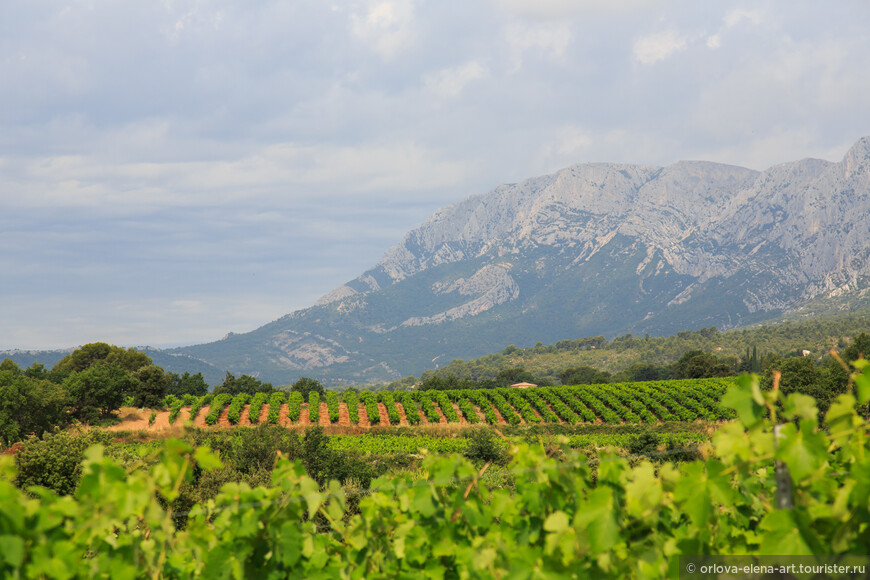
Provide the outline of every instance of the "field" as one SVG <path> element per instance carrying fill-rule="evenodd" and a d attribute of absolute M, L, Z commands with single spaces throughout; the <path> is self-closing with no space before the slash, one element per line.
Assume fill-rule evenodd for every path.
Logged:
<path fill-rule="evenodd" d="M 324 400 L 313 396 L 306 404 L 297 393 L 274 393 L 270 396 L 224 395 L 172 400 L 168 411 L 157 412 L 153 420 L 145 420 L 145 414 L 128 410 L 113 430 L 146 430 L 159 431 L 186 424 L 198 427 L 224 427 L 268 423 L 291 427 L 306 427 L 313 424 L 357 428 L 350 431 L 377 426 L 415 426 L 459 424 L 524 425 L 551 424 L 583 425 L 658 424 L 721 421 L 732 418 L 732 413 L 720 406 L 719 400 L 733 378 L 705 379 L 517 389 L 499 389 L 432 391 L 418 391 L 345 393 L 342 401 L 332 392 L 327 393 Z"/>

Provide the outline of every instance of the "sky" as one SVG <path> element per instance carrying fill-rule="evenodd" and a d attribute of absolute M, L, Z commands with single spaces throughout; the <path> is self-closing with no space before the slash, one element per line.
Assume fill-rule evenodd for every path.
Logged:
<path fill-rule="evenodd" d="M 552 172 L 575 163 L 605 161 L 665 165 L 689 158 L 760 168 L 808 157 L 839 161 L 854 141 L 870 133 L 870 6 L 866 1 L 721 2 L 618 0 L 257 0 L 3 0 L 0 4 L 0 349 L 67 348 L 98 340 L 120 345 L 170 346 L 215 341 L 229 332 L 245 332 L 314 303 L 317 298 L 375 265 L 385 251 L 438 208 L 507 183 Z"/>

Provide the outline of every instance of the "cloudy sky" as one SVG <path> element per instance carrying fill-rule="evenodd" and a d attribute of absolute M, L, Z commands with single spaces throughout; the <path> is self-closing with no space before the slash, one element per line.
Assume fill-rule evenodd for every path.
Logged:
<path fill-rule="evenodd" d="M 0 348 L 65 348 L 97 340 L 124 345 L 179 345 L 216 340 L 229 331 L 244 332 L 314 302 L 316 298 L 374 265 L 385 250 L 439 207 L 494 187 L 580 162 L 611 161 L 666 165 L 681 159 L 702 159 L 759 168 L 810 156 L 838 161 L 855 140 L 870 133 L 870 6 L 866 1 L 720 2 L 617 0 L 258 0 L 3 0 L 0 4 Z"/>

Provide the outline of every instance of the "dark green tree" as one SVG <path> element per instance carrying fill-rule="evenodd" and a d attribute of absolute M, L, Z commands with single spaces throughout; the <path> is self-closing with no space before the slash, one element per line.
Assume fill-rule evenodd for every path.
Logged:
<path fill-rule="evenodd" d="M 515 367 L 502 370 L 496 375 L 495 381 L 502 386 L 509 386 L 516 383 L 525 382 L 533 383 L 537 384 L 537 380 L 533 374 L 527 371 L 522 367 Z"/>
<path fill-rule="evenodd" d="M 558 375 L 563 385 L 598 384 L 606 383 L 610 382 L 612 377 L 609 372 L 601 371 L 590 366 L 580 366 L 566 369 L 559 373 Z"/>
<path fill-rule="evenodd" d="M 619 373 L 619 380 L 627 382 L 646 381 L 656 381 L 669 379 L 671 376 L 671 371 L 669 367 L 656 365 L 651 363 L 638 362 L 631 365 Z"/>
<path fill-rule="evenodd" d="M 677 379 L 686 379 L 719 377 L 730 376 L 736 374 L 730 366 L 723 362 L 713 355 L 700 350 L 692 350 L 685 353 L 673 366 L 673 376 Z"/>
<path fill-rule="evenodd" d="M 67 406 L 69 402 L 68 392 L 62 386 L 43 380 L 34 379 L 7 371 L 0 371 L 0 438 L 6 445 L 30 435 L 42 436 L 44 432 L 63 426 L 68 422 Z"/>
<path fill-rule="evenodd" d="M 323 397 L 325 394 L 325 389 L 320 381 L 306 377 L 302 377 L 295 382 L 291 387 L 291 392 L 299 392 L 302 396 L 304 402 L 308 400 L 309 393 L 313 391 L 318 393 Z"/>
<path fill-rule="evenodd" d="M 180 376 L 174 373 L 169 373 L 169 384 L 166 395 L 171 394 L 180 397 L 186 394 L 197 396 L 202 396 L 208 393 L 208 385 L 200 372 L 193 375 L 186 371 Z"/>
<path fill-rule="evenodd" d="M 105 417 L 120 407 L 126 395 L 133 392 L 137 385 L 137 380 L 129 371 L 116 364 L 102 362 L 81 371 L 71 373 L 63 383 L 69 392 L 71 400 L 71 411 L 73 416 L 85 422 L 92 422 L 101 417 Z"/>
<path fill-rule="evenodd" d="M 274 389 L 271 383 L 266 383 L 248 375 L 242 375 L 236 378 L 232 373 L 227 372 L 223 383 L 214 388 L 215 395 L 224 393 L 234 395 L 242 393 L 253 395 L 259 392 L 272 393 Z"/>
<path fill-rule="evenodd" d="M 24 371 L 24 375 L 30 378 L 39 379 L 49 379 L 49 372 L 43 364 L 35 362 Z"/>
<path fill-rule="evenodd" d="M 134 375 L 138 383 L 133 393 L 134 401 L 134 406 L 148 408 L 157 408 L 162 406 L 162 401 L 166 394 L 170 383 L 170 377 L 165 373 L 161 367 L 154 365 L 149 365 L 139 369 Z"/>
<path fill-rule="evenodd" d="M 145 366 L 152 364 L 152 360 L 147 355 L 132 348 L 126 349 L 101 342 L 87 344 L 79 348 L 59 361 L 51 370 L 66 373 L 80 372 L 100 363 L 113 364 L 132 373 Z"/>
<path fill-rule="evenodd" d="M 11 372 L 17 375 L 21 374 L 22 372 L 20 368 L 12 359 L 7 357 L 8 358 L 4 358 L 2 362 L 0 362 L 0 372 L 6 371 L 7 372 Z"/>
<path fill-rule="evenodd" d="M 783 393 L 788 394 L 796 392 L 811 396 L 816 399 L 817 404 L 820 414 L 824 414 L 839 393 L 844 392 L 846 385 L 846 379 L 841 383 L 831 377 L 831 367 L 826 368 L 818 365 L 812 358 L 800 356 L 773 360 L 767 373 L 763 375 L 762 387 L 766 389 L 772 388 L 773 378 L 773 371 L 780 371 L 781 375 L 779 387 Z"/>

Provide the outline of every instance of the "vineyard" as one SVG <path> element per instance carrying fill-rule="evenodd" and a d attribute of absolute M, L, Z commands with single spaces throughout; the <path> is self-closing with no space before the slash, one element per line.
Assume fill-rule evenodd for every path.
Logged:
<path fill-rule="evenodd" d="M 322 398 L 313 392 L 305 403 L 298 393 L 275 392 L 271 396 L 257 395 L 252 399 L 248 394 L 190 397 L 168 401 L 168 424 L 177 423 L 185 408 L 191 408 L 186 417 L 198 426 L 254 425 L 264 421 L 275 424 L 308 426 L 312 424 L 349 426 L 455 424 L 527 425 L 560 423 L 569 424 L 655 424 L 672 422 L 721 421 L 733 418 L 733 413 L 720 405 L 719 401 L 733 378 L 706 379 L 513 389 L 509 388 L 472 390 L 376 392 L 346 393 L 340 398 L 332 391 Z"/>
<path fill-rule="evenodd" d="M 448 420 L 441 406 L 452 407 L 457 417 L 466 410 L 524 421 L 549 409 L 564 421 L 594 413 L 597 421 L 620 420 L 621 426 L 586 425 L 597 444 L 636 428 L 648 413 L 659 418 L 722 413 L 719 404 L 734 411 L 736 419 L 720 426 L 702 454 L 687 462 L 657 451 L 626 457 L 604 449 L 587 456 L 570 437 L 557 437 L 556 451 L 532 442 L 512 441 L 501 464 L 454 455 L 428 454 L 413 469 L 384 474 L 359 494 L 359 488 L 315 478 L 330 451 L 314 447 L 322 430 L 308 430 L 299 459 L 269 458 L 269 486 L 227 481 L 204 501 L 187 504 L 179 500 L 198 477 L 203 482 L 235 460 L 234 445 L 224 445 L 222 454 L 172 438 L 154 447 L 154 461 L 129 470 L 102 445 L 87 448 L 75 494 L 65 497 L 41 487 L 16 488 L 18 466 L 12 456 L 0 454 L 0 577 L 7 578 L 401 578 L 676 578 L 697 555 L 804 556 L 809 563 L 845 562 L 843 558 L 867 553 L 870 441 L 865 414 L 870 397 L 870 376 L 854 373 L 852 394 L 841 394 L 820 422 L 815 400 L 804 395 L 761 390 L 757 377 L 742 377 L 720 397 L 715 383 L 696 391 L 697 384 L 647 384 L 628 400 L 622 387 L 536 389 L 530 391 L 359 395 L 360 421 L 367 412 L 392 422 L 400 409 L 416 412 L 422 422 L 432 412 Z M 407 438 L 376 429 L 370 437 L 333 437 L 332 448 L 376 447 L 367 452 L 407 451 Z M 203 413 L 223 419 L 244 404 L 216 396 L 211 402 L 196 401 Z M 252 402 L 266 418 L 274 408 L 310 420 L 314 413 L 286 397 L 264 412 L 264 397 Z M 444 452 L 462 451 L 461 439 L 417 437 L 425 446 L 454 445 Z M 336 403 L 329 395 L 317 415 L 318 421 L 329 421 Z M 211 430 L 209 436 L 228 441 L 246 431 Z M 696 435 L 674 433 L 667 436 L 688 440 Z M 271 429 L 291 439 L 297 436 L 284 429 Z M 674 424 L 662 423 L 657 428 L 666 433 Z"/>

